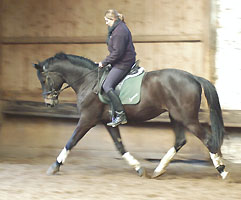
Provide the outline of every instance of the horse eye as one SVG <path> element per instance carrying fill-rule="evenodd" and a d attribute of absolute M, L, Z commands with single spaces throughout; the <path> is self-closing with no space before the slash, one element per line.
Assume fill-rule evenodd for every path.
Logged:
<path fill-rule="evenodd" d="M 44 84 L 47 82 L 46 78 L 42 78 L 41 82 Z"/>

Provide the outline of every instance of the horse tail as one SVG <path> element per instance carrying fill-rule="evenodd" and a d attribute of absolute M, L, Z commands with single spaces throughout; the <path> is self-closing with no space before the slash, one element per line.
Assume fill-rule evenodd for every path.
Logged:
<path fill-rule="evenodd" d="M 209 146 L 212 153 L 216 153 L 221 150 L 220 149 L 223 142 L 223 140 L 225 132 L 222 114 L 218 95 L 215 86 L 209 81 L 201 77 L 199 77 L 195 76 L 194 78 L 200 83 L 204 90 L 205 97 L 206 97 L 210 112 L 211 130 L 212 132 L 210 140 L 208 142 L 208 148 Z"/>

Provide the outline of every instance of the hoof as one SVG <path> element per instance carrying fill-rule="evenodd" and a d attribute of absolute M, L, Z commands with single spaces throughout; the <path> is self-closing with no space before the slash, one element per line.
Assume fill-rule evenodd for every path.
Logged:
<path fill-rule="evenodd" d="M 141 177 L 148 177 L 147 173 L 145 169 L 146 168 L 140 167 L 141 168 L 137 170 L 138 175 Z"/>
<path fill-rule="evenodd" d="M 162 175 L 167 171 L 163 169 L 162 171 L 158 172 L 154 171 L 153 176 L 152 174 L 152 178 L 156 178 Z"/>
<path fill-rule="evenodd" d="M 60 165 L 56 160 L 56 162 L 52 164 L 49 168 L 46 173 L 48 174 L 46 175 L 52 175 L 56 174 L 59 170 L 60 169 Z"/>
<path fill-rule="evenodd" d="M 220 174 L 223 180 L 226 179 L 229 173 L 229 172 L 224 171 Z"/>

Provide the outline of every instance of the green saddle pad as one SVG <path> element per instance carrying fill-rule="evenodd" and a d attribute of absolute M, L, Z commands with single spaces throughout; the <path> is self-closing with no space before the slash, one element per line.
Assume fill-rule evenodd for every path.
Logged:
<path fill-rule="evenodd" d="M 143 73 L 137 76 L 133 77 L 131 77 L 125 80 L 125 79 L 116 86 L 115 90 L 117 94 L 119 94 L 120 99 L 123 105 L 124 104 L 135 104 L 139 103 L 141 94 L 141 86 L 142 80 L 145 74 L 145 72 L 143 72 Z M 106 104 L 109 104 L 109 99 L 105 94 L 104 92 L 100 92 L 98 93 L 100 101 Z"/>

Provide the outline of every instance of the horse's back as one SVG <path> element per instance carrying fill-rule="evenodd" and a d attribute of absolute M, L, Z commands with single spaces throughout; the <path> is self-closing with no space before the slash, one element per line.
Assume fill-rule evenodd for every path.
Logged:
<path fill-rule="evenodd" d="M 158 77 L 160 81 L 163 80 L 170 78 L 172 78 L 172 80 L 181 81 L 186 80 L 191 81 L 195 80 L 194 77 L 194 75 L 186 71 L 178 69 L 172 68 L 167 68 L 169 69 L 164 69 L 152 71 L 146 73 L 147 76 Z"/>
<path fill-rule="evenodd" d="M 201 85 L 196 81 L 195 76 L 190 73 L 183 70 L 182 70 L 171 68 L 167 69 L 165 69 L 147 72 L 143 81 L 144 85 L 148 85 L 146 86 L 151 85 L 156 89 L 161 89 L 159 88 L 176 90 L 180 91 L 188 89 L 189 92 L 192 87 L 195 91 L 199 88 L 201 88 Z M 155 86 L 157 85 L 158 87 Z"/>

